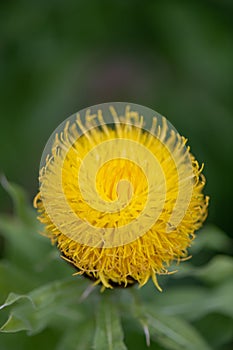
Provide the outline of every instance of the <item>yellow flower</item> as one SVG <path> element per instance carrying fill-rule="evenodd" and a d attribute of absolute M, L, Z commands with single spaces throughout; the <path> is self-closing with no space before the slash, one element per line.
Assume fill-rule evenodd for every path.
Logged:
<path fill-rule="evenodd" d="M 45 226 L 45 233 L 58 247 L 63 257 L 74 265 L 78 270 L 77 274 L 84 274 L 107 288 L 111 288 L 117 285 L 125 287 L 136 282 L 142 287 L 151 277 L 158 289 L 157 275 L 170 273 L 167 269 L 172 262 L 183 260 L 188 256 L 187 249 L 195 236 L 194 232 L 200 228 L 207 215 L 208 198 L 201 193 L 206 182 L 201 169 L 186 145 L 186 139 L 180 136 L 168 122 L 158 114 L 151 118 L 151 110 L 135 105 L 116 103 L 96 106 L 81 112 L 72 121 L 68 121 L 49 143 L 51 150 L 45 150 L 46 159 L 42 165 L 39 178 L 40 190 L 33 202 L 39 213 L 39 219 Z M 145 111 L 145 116 L 141 115 L 141 111 Z"/>

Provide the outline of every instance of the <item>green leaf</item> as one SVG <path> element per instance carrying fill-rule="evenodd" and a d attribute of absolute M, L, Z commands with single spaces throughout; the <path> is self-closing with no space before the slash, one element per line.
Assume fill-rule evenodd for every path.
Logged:
<path fill-rule="evenodd" d="M 152 309 L 156 309 L 160 313 L 170 316 L 179 316 L 184 318 L 187 320 L 197 320 L 210 313 L 217 312 L 233 317 L 232 290 L 233 292 L 233 281 L 229 279 L 225 281 L 225 283 L 219 285 L 214 288 L 209 288 L 198 286 L 193 286 L 171 287 L 163 292 L 162 294 L 156 296 L 156 300 L 147 302 L 147 305 Z"/>
<path fill-rule="evenodd" d="M 202 318 L 202 319 L 195 322 L 195 327 L 200 331 L 211 346 L 215 349 L 215 348 L 222 349 L 224 344 L 230 343 L 233 338 L 233 318 L 229 317 L 225 315 L 215 313 L 211 313 Z"/>
<path fill-rule="evenodd" d="M 0 175 L 0 182 L 4 189 L 8 192 L 12 199 L 14 204 L 15 213 L 24 223 L 28 223 L 29 224 L 33 221 L 35 217 L 35 213 L 30 205 L 26 194 L 22 187 L 16 184 L 8 182 L 8 181 L 4 175 Z"/>
<path fill-rule="evenodd" d="M 35 334 L 43 329 L 52 322 L 54 324 L 58 318 L 61 325 L 63 319 L 65 323 L 69 320 L 77 322 L 82 318 L 80 311 L 83 307 L 79 303 L 79 299 L 86 285 L 85 280 L 74 278 L 72 280 L 60 281 L 56 281 L 34 290 L 26 295 L 19 295 L 12 293 L 10 294 L 5 302 L 1 307 L 2 310 L 10 306 L 10 313 L 8 318 L 1 328 L 1 332 L 15 332 L 21 330 L 26 330 L 31 334 Z"/>
<path fill-rule="evenodd" d="M 48 240 L 47 240 L 39 234 L 37 232 L 39 227 L 38 226 L 35 219 L 34 223 L 34 227 L 25 225 L 24 223 L 17 218 L 13 217 L 9 217 L 2 215 L 0 217 L 0 230 L 4 237 L 6 242 L 5 247 L 5 256 L 14 264 L 18 267 L 24 268 L 26 271 L 35 270 L 36 265 L 38 265 L 39 261 L 43 262 L 46 255 L 49 254 L 52 248 Z"/>
<path fill-rule="evenodd" d="M 0 332 L 9 333 L 13 333 L 18 332 L 24 330 L 30 331 L 32 330 L 32 326 L 31 325 L 26 319 L 22 319 L 17 315 L 10 315 L 8 319 L 4 325 L 0 328 Z"/>
<path fill-rule="evenodd" d="M 104 349 L 109 350 L 125 350 L 127 349 L 123 341 L 124 336 L 121 324 L 120 316 L 116 306 L 113 301 L 110 300 L 107 295 L 102 295 L 100 303 L 98 306 L 96 322 L 96 328 L 93 347 L 96 350 L 100 350 Z"/>
<path fill-rule="evenodd" d="M 210 299 L 209 306 L 209 312 L 219 312 L 223 314 L 227 315 L 233 318 L 233 305 L 232 301 L 233 287 L 233 280 L 231 279 L 222 284 L 217 287 L 219 288 L 214 289 L 212 293 L 210 293 L 209 298 Z"/>
<path fill-rule="evenodd" d="M 183 349 L 188 350 L 210 350 L 208 345 L 201 336 L 195 328 L 185 321 L 177 317 L 168 316 L 161 313 L 156 312 L 153 310 L 148 310 L 145 314 L 147 324 L 152 338 L 167 349 L 175 350 L 179 350 Z"/>
<path fill-rule="evenodd" d="M 32 275 L 28 273 L 29 272 L 22 269 L 21 269 L 16 265 L 13 264 L 9 261 L 5 260 L 1 260 L 0 263 L 0 282 L 1 288 L 0 303 L 2 303 L 9 293 L 13 290 L 18 293 L 22 293 L 26 292 L 31 289 L 35 288 L 36 284 L 35 280 L 35 276 L 34 274 Z"/>
<path fill-rule="evenodd" d="M 197 318 L 201 313 L 201 315 L 209 312 L 208 306 L 205 304 L 208 299 L 208 289 L 198 286 L 185 286 L 179 287 L 175 287 L 171 287 L 163 291 L 163 293 L 156 296 L 156 300 L 152 300 L 146 304 L 153 309 L 157 310 L 165 315 L 185 317 L 184 318 L 190 320 Z"/>
<path fill-rule="evenodd" d="M 13 293 L 10 293 L 7 298 L 5 302 L 0 306 L 0 310 L 22 299 L 28 299 L 33 305 L 33 301 L 31 297 L 27 295 L 21 295 Z"/>
<path fill-rule="evenodd" d="M 38 282 L 43 284 L 50 280 L 54 279 L 51 272 L 55 271 L 56 278 L 63 278 L 72 272 L 71 267 L 60 258 L 57 249 L 51 245 L 50 241 L 38 233 L 42 228 L 33 211 L 32 219 L 30 223 L 22 221 L 19 217 L 0 214 L 0 231 L 4 238 L 5 242 L 4 256 L 10 261 L 12 266 L 16 265 L 16 270 L 24 271 L 28 278 L 28 286 L 32 280 L 33 281 L 37 280 Z M 15 288 L 11 289 L 21 292 L 15 282 Z M 35 283 L 31 284 L 31 289 L 35 287 Z M 0 275 L 0 283 L 1 281 L 1 273 Z M 13 285 L 13 280 L 11 284 Z"/>
<path fill-rule="evenodd" d="M 26 285 L 30 287 L 26 290 L 34 289 L 39 283 L 43 284 L 55 279 L 62 279 L 71 274 L 73 270 L 70 265 L 61 258 L 57 249 L 51 245 L 49 240 L 37 233 L 38 229 L 35 222 L 35 227 L 29 227 L 24 225 L 24 224 L 14 217 L 0 216 L 0 230 L 4 237 L 6 242 L 5 247 L 5 255 L 11 265 L 12 277 L 17 273 L 13 271 L 15 266 L 15 271 L 21 271 L 18 276 L 25 276 L 28 280 Z M 22 283 L 17 284 L 14 280 L 17 281 L 19 277 L 14 278 L 10 282 L 5 272 L 3 277 L 0 273 L 0 283 L 5 276 L 7 281 L 13 286 L 12 290 L 19 292 L 25 291 L 18 288 Z"/>
<path fill-rule="evenodd" d="M 164 312 L 164 308 L 160 306 L 160 300 L 162 300 L 162 296 L 152 303 L 144 301 L 144 303 L 139 299 L 139 295 L 136 290 L 132 290 L 134 301 L 132 305 L 132 311 L 135 317 L 143 326 L 146 337 L 147 338 L 151 337 L 154 341 L 167 349 L 176 350 L 180 349 L 195 350 L 197 349 L 202 350 L 209 350 L 209 348 L 202 337 L 198 332 L 191 324 L 177 316 L 172 316 Z M 174 298 L 170 305 L 174 307 Z M 167 300 L 169 300 L 169 294 L 167 294 Z M 169 305 L 166 311 L 169 312 Z"/>
<path fill-rule="evenodd" d="M 174 275 L 174 278 L 187 277 L 194 277 L 199 279 L 206 283 L 213 285 L 222 283 L 225 280 L 233 278 L 233 258 L 227 255 L 215 255 L 207 264 L 199 267 L 196 267 L 191 264 L 187 262 L 180 265 L 178 273 Z"/>
<path fill-rule="evenodd" d="M 195 271 L 195 275 L 202 279 L 203 281 L 208 282 L 212 284 L 218 284 L 224 281 L 224 280 L 231 279 L 233 278 L 233 258 L 229 256 L 225 255 L 216 255 L 208 264 L 201 268 L 198 268 L 196 272 Z"/>
<path fill-rule="evenodd" d="M 227 235 L 227 234 L 220 229 L 214 225 L 208 224 L 210 225 L 205 225 L 199 232 L 190 249 L 191 254 L 195 254 L 202 250 L 207 248 L 207 249 L 218 252 L 220 251 L 225 252 L 229 252 L 232 245 L 232 241 Z"/>
<path fill-rule="evenodd" d="M 60 340 L 58 345 L 55 350 L 87 350 L 91 349 L 92 341 L 93 343 L 94 326 L 93 321 L 91 317 L 89 317 L 89 319 L 85 322 L 83 322 L 70 330 L 68 330 Z"/>

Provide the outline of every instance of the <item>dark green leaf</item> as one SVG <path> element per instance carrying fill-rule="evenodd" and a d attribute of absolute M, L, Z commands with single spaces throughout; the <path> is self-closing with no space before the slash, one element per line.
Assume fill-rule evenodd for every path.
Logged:
<path fill-rule="evenodd" d="M 29 270 L 32 265 L 32 262 L 38 261 L 41 257 L 42 251 L 44 255 L 51 250 L 50 244 L 45 238 L 38 234 L 39 227 L 35 218 L 34 223 L 34 227 L 30 227 L 26 225 L 21 221 L 17 218 L 4 216 L 2 215 L 0 218 L 0 228 L 1 232 L 5 238 L 6 242 L 6 246 L 5 248 L 6 254 L 11 261 L 15 261 L 17 264 L 21 264 L 26 265 Z"/>
<path fill-rule="evenodd" d="M 212 293 L 210 294 L 209 299 L 210 299 L 209 306 L 209 312 L 219 312 L 229 316 L 233 318 L 233 305 L 232 301 L 233 289 L 233 279 L 231 278 L 223 284 L 218 286 L 218 288 L 214 289 Z"/>
<path fill-rule="evenodd" d="M 77 327 L 70 329 L 72 330 L 67 330 L 64 335 L 60 340 L 58 345 L 55 350 L 87 350 L 91 349 L 91 346 L 93 341 L 94 327 L 93 320 L 90 316 L 89 319 L 85 322 L 80 323 L 75 326 Z"/>
<path fill-rule="evenodd" d="M 57 343 L 59 338 L 59 332 L 52 329 L 47 328 L 47 329 L 40 333 L 32 336 L 27 336 L 24 332 L 10 333 L 12 334 L 6 333 L 1 333 L 0 338 L 0 346 L 1 350 L 15 350 L 13 349 L 22 350 L 40 350 L 46 346 L 46 349 L 55 349 Z"/>
<path fill-rule="evenodd" d="M 215 313 L 211 313 L 196 322 L 195 323 L 196 328 L 198 329 L 208 342 L 213 348 L 214 349 L 222 349 L 223 345 L 231 342 L 233 338 L 233 318 L 220 314 Z"/>
<path fill-rule="evenodd" d="M 4 175 L 1 175 L 0 180 L 0 182 L 4 188 L 9 194 L 13 200 L 15 212 L 18 217 L 22 220 L 22 222 L 29 224 L 35 219 L 35 213 L 32 209 L 31 205 L 29 205 L 29 200 L 28 202 L 27 196 L 24 190 L 19 185 L 12 183 L 8 182 L 8 181 Z"/>
<path fill-rule="evenodd" d="M 18 293 L 23 293 L 31 289 L 35 288 L 36 283 L 35 279 L 35 275 L 33 275 L 29 274 L 27 270 L 19 269 L 19 267 L 13 264 L 10 261 L 2 260 L 0 262 L 0 282 L 1 288 L 0 303 L 3 303 L 8 294 L 13 290 Z"/>

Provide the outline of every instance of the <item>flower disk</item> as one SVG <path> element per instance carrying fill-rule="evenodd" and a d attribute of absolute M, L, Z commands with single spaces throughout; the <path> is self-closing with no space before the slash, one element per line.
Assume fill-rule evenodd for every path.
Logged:
<path fill-rule="evenodd" d="M 145 118 L 136 110 L 127 105 L 122 115 L 117 111 L 118 105 L 107 104 L 112 119 L 111 123 L 105 123 L 102 109 L 98 107 L 92 114 L 90 109 L 86 110 L 83 120 L 78 113 L 73 123 L 67 122 L 62 131 L 57 133 L 45 162 L 40 171 L 40 190 L 34 201 L 39 214 L 39 219 L 45 226 L 45 233 L 58 247 L 63 257 L 77 268 L 77 274 L 83 274 L 102 284 L 104 288 L 111 288 L 117 285 L 125 287 L 136 282 L 142 287 L 150 277 L 160 291 L 156 275 L 170 273 L 167 269 L 172 262 L 187 258 L 187 249 L 195 236 L 194 232 L 201 227 L 207 215 L 208 198 L 203 195 L 202 191 L 205 184 L 205 179 L 197 162 L 186 146 L 186 142 L 166 120 L 158 115 L 152 118 L 150 128 L 146 127 Z"/>

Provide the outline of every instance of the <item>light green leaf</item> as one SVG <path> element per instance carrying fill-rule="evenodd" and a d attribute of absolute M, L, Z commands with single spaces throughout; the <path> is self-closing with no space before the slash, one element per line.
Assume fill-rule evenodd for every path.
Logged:
<path fill-rule="evenodd" d="M 26 319 L 22 319 L 20 318 L 16 315 L 10 315 L 8 319 L 4 325 L 0 328 L 0 332 L 7 333 L 13 333 L 18 332 L 24 330 L 31 331 L 32 329 L 31 325 Z"/>
<path fill-rule="evenodd" d="M 227 279 L 232 279 L 233 277 L 233 258 L 229 256 L 225 255 L 216 255 L 208 264 L 203 267 L 196 270 L 195 275 L 202 279 L 203 281 L 208 282 L 212 284 L 217 284 L 222 282 Z"/>
<path fill-rule="evenodd" d="M 182 350 L 180 349 L 189 350 L 210 350 L 208 345 L 201 336 L 196 329 L 192 327 L 189 323 L 177 317 L 174 317 L 155 312 L 154 310 L 148 310 L 145 314 L 147 324 L 152 338 L 167 349 L 176 350 Z"/>
<path fill-rule="evenodd" d="M 186 319 L 191 320 L 197 318 L 201 313 L 201 315 L 209 312 L 208 307 L 206 303 L 209 297 L 207 289 L 199 286 L 182 286 L 182 288 L 178 287 L 171 287 L 163 291 L 163 293 L 156 296 L 156 300 L 146 303 L 152 308 L 157 310 L 165 315 L 178 316 L 183 317 Z"/>
<path fill-rule="evenodd" d="M 232 245 L 232 241 L 227 235 L 227 234 L 217 227 L 213 225 L 209 224 L 210 225 L 205 225 L 199 232 L 190 249 L 191 254 L 195 254 L 201 250 L 206 248 L 217 252 L 221 251 L 224 252 L 229 252 L 230 248 Z"/>
<path fill-rule="evenodd" d="M 32 298 L 30 296 L 26 295 L 21 295 L 13 293 L 10 293 L 5 302 L 0 306 L 0 310 L 22 299 L 28 299 L 34 306 Z"/>
<path fill-rule="evenodd" d="M 116 306 L 113 301 L 107 298 L 107 296 L 103 296 L 98 306 L 96 322 L 96 328 L 93 347 L 96 350 L 100 350 L 104 349 L 109 350 L 125 350 L 127 349 L 123 341 L 124 336 L 119 313 Z"/>
<path fill-rule="evenodd" d="M 47 306 L 61 299 L 61 301 L 66 301 L 65 303 L 69 302 L 71 297 L 71 300 L 78 300 L 79 296 L 86 286 L 88 281 L 86 281 L 82 278 L 77 277 L 73 277 L 72 279 L 61 280 L 59 281 L 55 281 L 39 288 L 29 293 L 30 297 L 37 308 L 42 308 Z"/>
<path fill-rule="evenodd" d="M 179 272 L 173 276 L 176 278 L 185 277 L 187 276 L 191 277 L 195 277 L 209 284 L 218 284 L 224 282 L 224 280 L 231 279 L 233 278 L 233 258 L 227 255 L 215 255 L 207 264 L 199 267 L 196 267 L 191 264 L 187 262 L 184 263 L 179 266 Z"/>
<path fill-rule="evenodd" d="M 233 280 L 226 280 L 225 282 L 214 288 L 206 288 L 198 286 L 182 286 L 182 288 L 178 287 L 171 287 L 167 290 L 162 293 L 164 294 L 156 296 L 156 301 L 150 301 L 146 304 L 152 309 L 156 309 L 157 311 L 166 315 L 183 317 L 187 320 L 196 320 L 210 313 L 217 312 L 228 316 L 233 317 L 233 305 L 232 301 L 233 287 Z"/>
<path fill-rule="evenodd" d="M 178 300 L 178 306 L 176 309 L 176 298 L 179 294 L 174 295 L 170 302 L 171 292 L 162 294 L 156 298 L 157 299 L 148 303 L 145 300 L 144 303 L 140 300 L 139 295 L 136 290 L 132 290 L 134 298 L 134 302 L 132 304 L 132 311 L 136 319 L 148 329 L 151 339 L 168 349 L 175 350 L 187 349 L 188 350 L 209 350 L 208 346 L 202 337 L 192 325 L 184 319 L 176 315 L 182 302 L 182 297 L 180 300 L 180 306 Z M 183 301 L 184 305 L 183 314 L 188 304 L 189 310 L 191 307 L 192 296 L 191 295 Z M 197 301 L 201 300 L 201 296 L 203 296 L 202 289 L 200 289 L 196 297 Z M 196 303 L 194 308 L 200 309 L 198 303 Z M 177 292 L 182 290 L 177 287 Z M 170 310 L 175 306 L 176 310 Z M 163 296 L 165 297 L 165 301 L 163 303 Z M 182 296 L 186 294 L 184 290 Z M 175 314 L 171 315 L 170 316 L 170 312 Z M 168 305 L 165 305 L 167 301 Z"/>
<path fill-rule="evenodd" d="M 5 309 L 10 306 L 10 313 L 8 319 L 2 327 L 1 332 L 15 332 L 21 330 L 26 330 L 31 334 L 37 333 L 46 327 L 48 324 L 56 322 L 58 317 L 61 325 L 64 318 L 67 322 L 67 319 L 78 322 L 82 317 L 80 311 L 83 307 L 79 303 L 79 299 L 86 285 L 85 280 L 74 278 L 72 280 L 60 281 L 56 281 L 35 290 L 25 295 L 19 295 L 11 293 L 1 308 Z M 74 313 L 74 307 L 77 308 Z"/>

